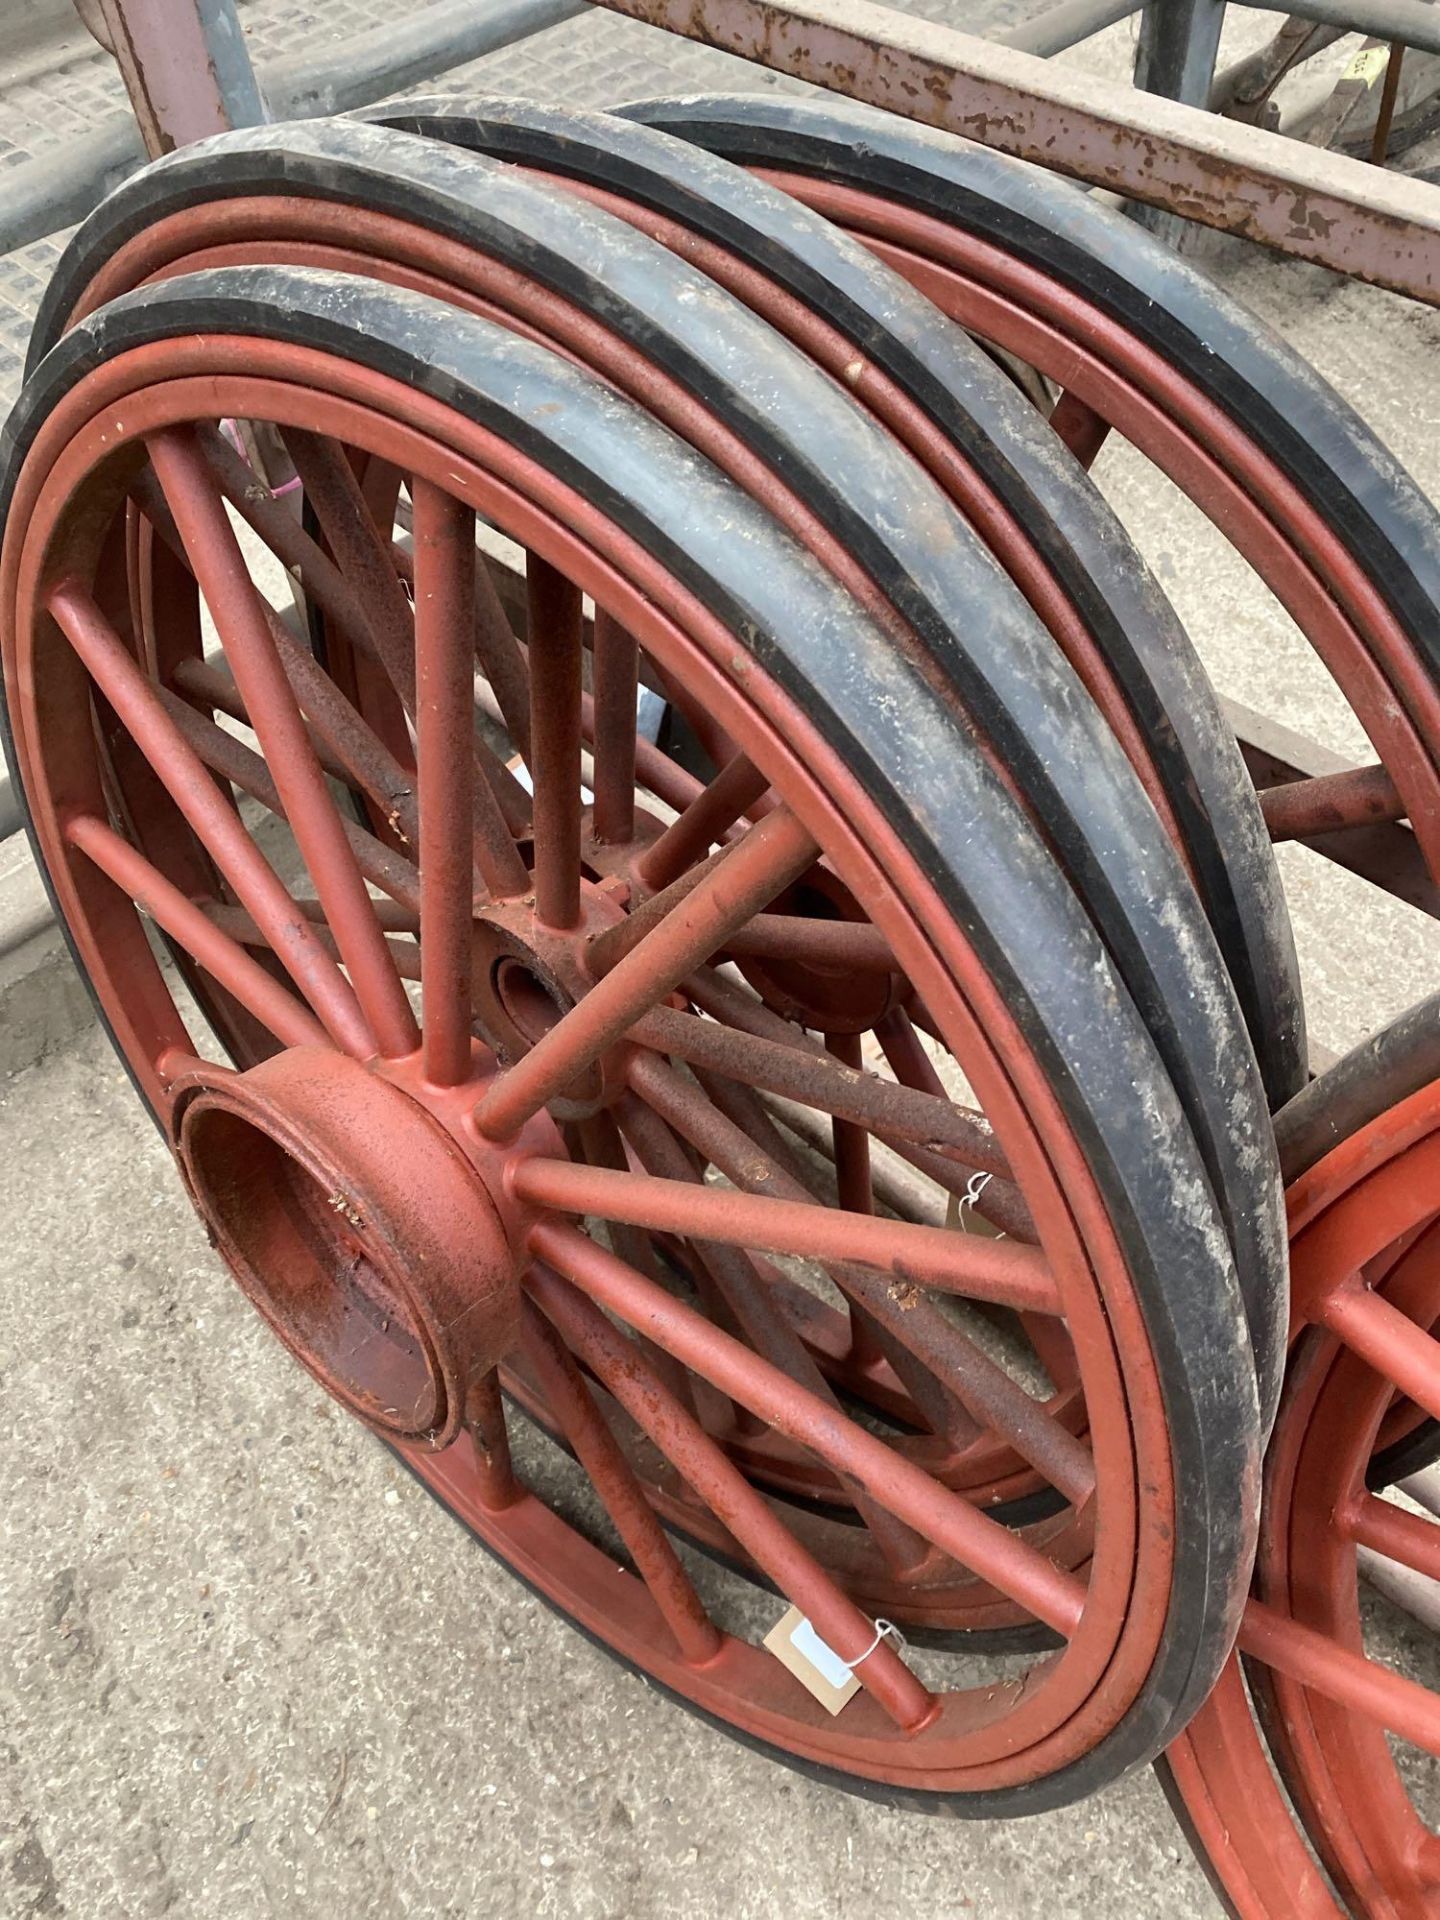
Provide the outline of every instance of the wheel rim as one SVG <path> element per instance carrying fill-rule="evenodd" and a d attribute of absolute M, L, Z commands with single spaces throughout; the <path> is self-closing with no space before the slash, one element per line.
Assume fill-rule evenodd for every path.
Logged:
<path fill-rule="evenodd" d="M 129 889 L 147 890 L 152 910 L 198 939 L 193 917 L 117 853 L 88 720 L 77 647 L 103 675 L 111 703 L 124 690 L 100 618 L 126 619 L 127 585 L 105 569 L 116 549 L 100 535 L 119 513 L 141 438 L 147 439 L 173 511 L 193 530 L 205 517 L 185 488 L 205 471 L 180 429 L 221 416 L 282 423 L 368 452 L 412 476 L 432 530 L 444 529 L 463 475 L 463 505 L 522 534 L 537 560 L 534 591 L 578 610 L 578 595 L 564 586 L 568 579 L 592 593 L 604 612 L 670 671 L 700 689 L 727 728 L 740 730 L 767 772 L 784 803 L 754 826 L 747 837 L 762 885 L 780 892 L 803 840 L 803 866 L 814 857 L 808 829 L 797 827 L 793 803 L 803 805 L 840 880 L 875 906 L 897 958 L 930 1007 L 943 1002 L 945 1029 L 963 1033 L 969 1083 L 979 1091 L 1027 1191 L 1044 1192 L 1049 1213 L 1041 1237 L 1061 1235 L 1073 1260 L 1077 1221 L 1113 1253 L 1114 1241 L 1072 1137 L 1062 1124 L 1044 1145 L 1030 1111 L 1037 1099 L 1054 1125 L 1054 1107 L 1012 1024 L 951 919 L 927 928 L 918 924 L 934 902 L 896 842 L 894 830 L 782 690 L 751 667 L 736 690 L 733 643 L 686 593 L 634 552 L 603 517 L 522 456 L 409 386 L 328 359 L 316 350 L 253 338 L 196 340 L 187 331 L 157 347 L 136 346 L 63 393 L 35 429 L 13 499 L 7 531 L 5 593 L 17 612 L 14 630 L 24 657 L 7 660 L 19 765 L 46 863 L 52 872 L 64 917 L 132 1070 L 162 1114 L 218 1111 L 235 1098 L 226 1069 L 196 1065 L 167 990 L 133 915 L 118 914 L 112 883 L 100 881 L 100 861 Z M 982 1570 L 1008 1581 L 1020 1567 L 1025 1594 L 1052 1623 L 1075 1629 L 1066 1651 L 1034 1676 L 1018 1703 L 1012 1693 L 952 1694 L 933 1723 L 887 1648 L 877 1650 L 865 1679 L 889 1699 L 884 1709 L 864 1702 L 865 1730 L 838 1735 L 789 1701 L 777 1709 L 770 1657 L 728 1641 L 720 1664 L 693 1655 L 706 1636 L 675 1597 L 672 1568 L 655 1574 L 693 1658 L 659 1655 L 655 1590 L 633 1580 L 625 1598 L 629 1617 L 602 1616 L 594 1595 L 614 1588 L 613 1564 L 530 1497 L 513 1498 L 493 1398 L 471 1420 L 487 1445 L 434 1453 L 409 1446 L 415 1469 L 523 1574 L 611 1645 L 703 1709 L 796 1757 L 847 1775 L 925 1791 L 975 1787 L 978 1806 L 994 1791 L 1068 1767 L 1134 1712 L 1170 1610 L 1164 1598 L 1172 1571 L 1163 1501 L 1147 1491 L 1144 1526 L 1136 1534 L 1132 1450 L 1144 1439 L 1148 1459 L 1164 1460 L 1168 1439 L 1156 1387 L 1144 1384 L 1150 1355 L 1122 1261 L 1102 1313 L 1097 1298 L 1068 1305 L 1071 1328 L 1091 1391 L 1093 1456 L 1106 1490 L 1087 1589 L 1063 1574 L 1029 1544 L 986 1523 L 927 1476 L 899 1467 L 886 1447 L 881 1474 L 875 1448 L 847 1434 L 846 1474 L 872 1475 L 904 1509 L 901 1524 L 960 1526 L 966 1542 L 980 1538 Z M 467 1112 L 476 1101 L 468 1034 L 438 1015 L 425 1023 L 423 1106 L 473 1168 L 484 1191 L 480 1208 L 522 1226 L 507 1225 L 508 1245 L 521 1233 L 555 1264 L 579 1267 L 589 1285 L 617 1284 L 594 1242 L 564 1227 L 522 1225 L 542 1204 L 572 1211 L 597 1194 L 595 1171 L 557 1158 L 508 1155 L 498 1172 L 494 1155 L 454 1114 L 457 1076 Z M 373 1027 L 380 1037 L 380 1078 L 401 1086 L 416 1057 L 407 999 L 391 983 L 378 918 L 367 934 L 346 922 L 338 906 L 329 919 L 336 939 L 351 942 L 347 965 L 363 1020 L 357 1031 L 344 976 L 326 966 L 324 945 L 288 927 L 287 968 L 312 993 L 342 1052 L 367 1053 Z M 239 969 L 232 954 L 213 942 L 204 952 L 233 984 L 240 984 L 292 1050 L 317 1043 L 317 1021 L 269 974 Z M 742 1362 L 706 1322 L 681 1315 L 666 1337 L 698 1341 L 708 1363 L 740 1365 L 736 1391 L 781 1391 L 752 1355 Z M 555 1068 L 525 1066 L 546 1057 L 543 1039 L 494 1085 L 509 1105 L 504 1132 Z M 421 967 L 455 971 L 459 947 L 443 930 L 454 925 L 437 905 L 434 938 L 421 942 Z M 624 1280 L 606 1303 L 615 1310 L 678 1313 L 657 1296 Z M 560 1283 L 545 1279 L 530 1295 L 562 1320 L 584 1308 Z M 1033 1272 L 1033 1261 L 966 1247 L 967 1272 L 978 1258 L 992 1272 Z M 592 1316 L 588 1327 L 566 1323 L 573 1338 L 587 1337 L 592 1366 L 603 1369 L 605 1333 Z M 420 658 L 443 665 L 445 622 L 439 616 Z M 803 1396 L 776 1425 L 793 1416 L 810 1443 L 814 1441 L 812 1410 Z M 880 1722 L 914 1728 L 900 1762 Z M 336 828 L 309 821 L 311 851 L 336 843 Z M 69 647 L 38 613 L 41 598 L 67 622 Z M 832 1581 L 810 1594 L 817 1616 L 837 1605 Z M 587 911 L 606 914 L 602 884 L 586 882 Z M 546 1333 L 523 1308 L 542 1372 Z M 841 1594 L 838 1639 L 857 1619 L 853 1604 Z M 301 822 L 307 789 L 290 785 L 292 819 Z M 554 1092 L 571 1086 L 576 1058 L 568 1052 Z M 1112 1341 L 1124 1333 L 1126 1387 L 1122 1387 Z M 903 903 L 895 874 L 921 890 L 916 905 Z M 787 1566 L 792 1589 L 805 1559 L 791 1548 Z M 249 683 L 252 698 L 267 698 L 252 658 Z M 492 1352 L 481 1344 L 470 1371 L 494 1364 Z M 423 1345 L 424 1315 L 411 1311 L 412 1332 Z M 354 1230 L 363 1237 L 370 1213 L 358 1206 Z M 731 881 L 736 884 L 746 862 L 729 856 Z M 550 835 L 571 832 L 564 808 Z M 245 276 L 207 276 L 232 288 Z M 216 490 L 209 495 L 210 527 L 215 530 Z M 1054 1182 L 1059 1165 L 1064 1167 L 1064 1199 Z M 600 996 L 596 987 L 581 1003 L 594 1009 Z M 416 604 L 430 605 L 422 578 Z M 1005 1036 L 1007 1054 L 996 1056 L 997 1036 Z M 206 567 L 215 567 L 215 556 L 203 542 Z M 970 976 L 962 996 L 955 970 Z M 578 736 L 572 723 L 567 737 L 578 754 Z M 601 1561 L 608 1568 L 607 1583 L 597 1583 Z M 364 1180 L 352 1168 L 346 1176 L 358 1187 Z M 246 1101 L 257 1084 L 244 1076 Z M 644 1551 L 657 1556 L 653 1532 Z M 945 1258 L 953 1259 L 954 1240 L 945 1243 Z M 529 1072 L 525 1100 L 516 1092 Z"/>

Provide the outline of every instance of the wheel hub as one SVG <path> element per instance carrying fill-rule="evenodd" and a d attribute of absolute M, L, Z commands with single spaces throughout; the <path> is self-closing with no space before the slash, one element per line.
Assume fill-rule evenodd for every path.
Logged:
<path fill-rule="evenodd" d="M 595 984 L 585 956 L 591 941 L 625 921 L 618 882 L 582 884 L 579 915 L 573 928 L 556 929 L 542 924 L 530 899 L 490 903 L 476 915 L 472 935 L 472 1013 L 475 1027 L 504 1066 L 513 1064 L 550 1030 Z M 549 1104 L 555 1119 L 570 1122 L 587 1118 L 623 1092 L 622 1061 L 613 1048 Z"/>
<path fill-rule="evenodd" d="M 459 1431 L 471 1391 L 514 1345 L 517 1334 L 519 1253 L 525 1230 L 502 1195 L 502 1156 L 462 1148 L 460 1111 L 440 1115 L 400 1085 L 344 1055 L 295 1047 L 239 1075 L 217 1068 L 195 1073 L 184 1083 L 174 1107 L 173 1141 L 189 1192 L 216 1246 L 245 1292 L 286 1346 L 331 1394 L 387 1437 L 442 1449 Z"/>

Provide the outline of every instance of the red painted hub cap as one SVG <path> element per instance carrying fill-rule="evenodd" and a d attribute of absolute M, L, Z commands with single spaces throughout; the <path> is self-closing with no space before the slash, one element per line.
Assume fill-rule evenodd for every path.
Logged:
<path fill-rule="evenodd" d="M 481 1174 L 422 1102 L 364 1064 L 318 1049 L 291 1049 L 241 1074 L 195 1072 L 181 1088 L 171 1116 L 173 1142 L 192 1199 L 236 1279 L 282 1341 L 339 1400 L 390 1437 L 444 1447 L 458 1433 L 472 1388 L 513 1348 L 518 1333 L 518 1267 L 499 1211 Z"/>

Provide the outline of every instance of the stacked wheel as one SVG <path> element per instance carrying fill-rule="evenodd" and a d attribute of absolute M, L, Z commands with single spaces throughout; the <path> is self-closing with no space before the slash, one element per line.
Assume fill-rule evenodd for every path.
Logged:
<path fill-rule="evenodd" d="M 1263 1442 L 1280 1395 L 1289 1321 L 1280 1150 L 1312 1111 L 1295 955 L 1263 817 L 1229 726 L 1181 627 L 1074 450 L 1128 379 L 1115 421 L 1179 474 L 1201 471 L 1189 398 L 1150 439 L 1138 327 L 1091 330 L 1121 370 L 1077 376 L 1056 418 L 958 324 L 1050 375 L 1046 324 L 934 262 L 809 155 L 846 123 L 665 107 L 628 119 L 481 102 L 223 136 L 148 167 L 82 226 L 49 291 L 4 449 L 0 597 L 11 760 L 60 919 L 118 1049 L 225 1264 L 284 1345 L 515 1573 L 617 1657 L 732 1734 L 835 1783 L 904 1805 L 988 1817 L 1064 1805 L 1179 1739 L 1228 1668 L 1255 1564 Z M 1389 817 L 1425 800 L 1424 567 L 1365 588 L 1350 550 L 1316 635 L 1348 687 L 1407 695 L 1375 706 Z M 1279 477 L 1233 524 L 1312 607 L 1316 505 Z M 1217 512 L 1274 451 L 1236 427 L 1195 493 Z M 1391 1411 L 1386 1444 L 1426 1446 L 1430 1429 Z M 1294 1606 L 1249 1612 L 1244 1647 Z"/>
<path fill-rule="evenodd" d="M 1437 1389 L 1435 1185 L 1437 1098 L 1433 1074 L 1405 1093 L 1440 1026 L 1440 1005 L 1432 1000 L 1316 1081 L 1287 1131 L 1296 1331 L 1287 1385 L 1267 1459 L 1264 1517 L 1255 1591 L 1239 1641 L 1246 1661 L 1232 1668 L 1165 1762 L 1166 1787 L 1227 1905 L 1246 1920 L 1352 1913 L 1410 1918 L 1434 1911 L 1438 1889 L 1436 1842 L 1424 1814 L 1430 1768 L 1440 1747 L 1432 1596 L 1440 1557 L 1431 1483 L 1407 1478 L 1432 1455 Z M 1326 1092 L 1339 1140 L 1324 1139 Z M 1375 1648 L 1380 1628 L 1404 1662 Z M 1290 1797 L 1287 1805 L 1271 1771 L 1272 1758 Z"/>
<path fill-rule="evenodd" d="M 1387 883 L 1402 897 L 1435 912 L 1437 751 L 1440 746 L 1440 525 L 1433 505 L 1354 411 L 1278 336 L 1149 235 L 1066 183 L 1016 161 L 855 106 L 753 97 L 700 97 L 627 107 L 624 111 L 747 166 L 841 224 L 982 341 L 1025 362 L 1049 383 L 1052 426 L 1088 465 L 1112 436 L 1137 451 L 1197 506 L 1252 568 L 1308 641 L 1376 754 L 1376 764 L 1304 781 L 1283 768 L 1284 783 L 1262 797 L 1272 839 L 1320 842 L 1344 860 L 1346 831 L 1404 819 L 1414 842 L 1391 861 Z"/>

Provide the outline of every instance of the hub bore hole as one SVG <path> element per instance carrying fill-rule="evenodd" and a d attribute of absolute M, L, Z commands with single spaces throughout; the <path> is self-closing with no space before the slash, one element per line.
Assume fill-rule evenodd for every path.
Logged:
<path fill-rule="evenodd" d="M 205 1105 L 187 1115 L 184 1140 L 187 1165 L 216 1244 L 247 1294 L 287 1346 L 324 1386 L 370 1421 L 399 1435 L 421 1436 L 436 1428 L 441 1414 L 431 1356 L 418 1322 L 383 1267 L 384 1255 L 371 1243 L 361 1204 L 338 1183 L 319 1178 L 280 1141 L 232 1110 Z"/>
<path fill-rule="evenodd" d="M 519 960 L 507 957 L 497 961 L 493 978 L 495 993 L 504 1011 L 523 1038 L 533 1045 L 555 1026 L 567 1010 L 534 971 Z"/>

